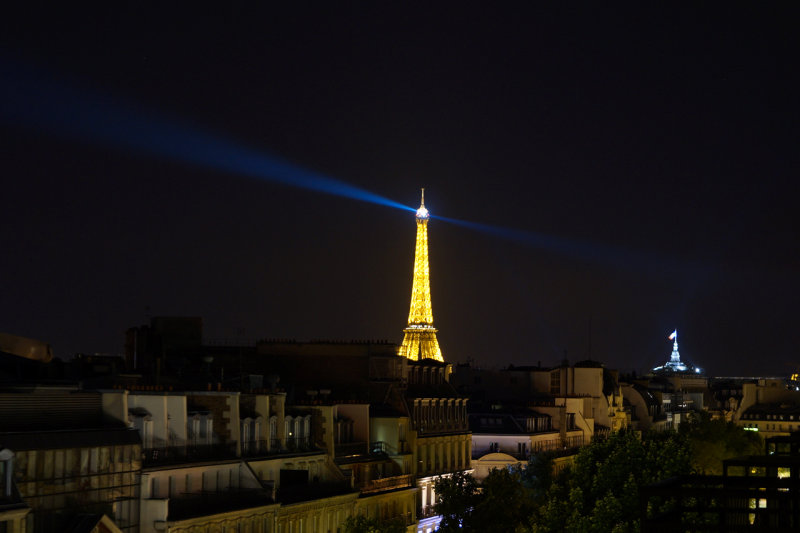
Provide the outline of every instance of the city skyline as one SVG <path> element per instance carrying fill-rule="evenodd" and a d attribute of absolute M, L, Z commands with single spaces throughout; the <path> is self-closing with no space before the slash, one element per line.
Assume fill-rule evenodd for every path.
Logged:
<path fill-rule="evenodd" d="M 146 323 L 148 316 L 202 316 L 208 337 L 330 339 L 373 338 L 401 342 L 408 312 L 415 244 L 413 212 L 292 186 L 292 179 L 270 180 L 210 164 L 208 153 L 172 157 L 167 148 L 112 146 L 76 133 L 95 118 L 50 128 L 18 119 L 23 106 L 18 72 L 36 72 L 44 95 L 66 86 L 84 90 L 103 112 L 118 102 L 124 116 L 227 142 L 414 209 L 422 186 L 430 214 L 430 270 L 438 340 L 447 362 L 473 360 L 487 367 L 595 359 L 620 370 L 646 370 L 670 360 L 669 332 L 680 330 L 682 358 L 714 375 L 787 375 L 796 370 L 798 274 L 797 217 L 790 186 L 798 168 L 796 74 L 791 65 L 797 41 L 789 12 L 753 8 L 681 9 L 653 6 L 619 13 L 596 7 L 570 10 L 554 6 L 498 10 L 430 8 L 425 13 L 377 6 L 358 11 L 330 6 L 308 11 L 284 7 L 261 12 L 191 13 L 99 10 L 15 14 L 3 22 L 0 124 L 4 146 L 5 205 L 0 218 L 0 237 L 6 259 L 0 268 L 0 331 L 51 342 L 57 357 L 68 358 L 75 352 L 122 352 L 124 329 Z M 55 111 L 77 108 L 71 92 L 47 99 Z"/>

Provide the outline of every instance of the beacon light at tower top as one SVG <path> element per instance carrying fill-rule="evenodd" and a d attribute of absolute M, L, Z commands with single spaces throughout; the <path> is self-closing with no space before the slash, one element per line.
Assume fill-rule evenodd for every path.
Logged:
<path fill-rule="evenodd" d="M 429 218 L 429 214 L 428 210 L 424 207 L 424 188 L 422 188 L 421 199 L 421 203 L 420 207 L 416 210 L 416 217 L 423 219 Z"/>

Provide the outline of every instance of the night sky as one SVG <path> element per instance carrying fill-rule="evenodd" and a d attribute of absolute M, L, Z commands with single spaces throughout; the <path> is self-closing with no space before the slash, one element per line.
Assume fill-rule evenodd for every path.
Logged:
<path fill-rule="evenodd" d="M 494 7 L 478 4 L 379 4 L 306 4 L 281 9 L 113 8 L 85 11 L 5 13 L 0 30 L 0 166 L 0 331 L 48 341 L 62 359 L 78 352 L 122 353 L 124 331 L 155 316 L 203 316 L 206 338 L 386 339 L 400 343 L 408 315 L 416 225 L 411 211 L 316 192 L 168 156 L 171 142 L 157 155 L 69 131 L 91 131 L 94 113 L 76 112 L 75 93 L 98 104 L 95 112 L 130 134 L 129 117 L 175 124 L 265 154 L 415 208 L 422 186 L 430 214 L 489 225 L 488 232 L 432 218 L 429 225 L 434 320 L 444 356 L 449 362 L 472 360 L 488 367 L 596 359 L 622 371 L 642 370 L 667 362 L 672 347 L 667 335 L 678 328 L 682 358 L 716 375 L 783 375 L 800 368 L 798 210 L 794 181 L 798 178 L 800 16 L 775 4 L 705 8 L 584 6 Z M 59 129 L 27 118 L 30 106 L 67 120 Z"/>

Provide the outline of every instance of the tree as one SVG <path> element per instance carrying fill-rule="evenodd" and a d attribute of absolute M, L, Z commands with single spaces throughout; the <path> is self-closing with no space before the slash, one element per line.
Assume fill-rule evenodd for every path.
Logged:
<path fill-rule="evenodd" d="M 553 473 L 554 465 L 554 455 L 549 452 L 540 452 L 532 455 L 526 468 L 519 470 L 521 481 L 524 486 L 528 488 L 536 506 L 540 506 L 544 503 L 547 493 L 555 478 Z"/>
<path fill-rule="evenodd" d="M 472 514 L 476 505 L 480 499 L 478 483 L 472 475 L 461 472 L 456 472 L 446 477 L 440 477 L 436 480 L 434 488 L 437 495 L 437 501 L 434 508 L 436 513 L 442 516 L 438 531 L 443 533 L 463 531 L 471 527 Z"/>
<path fill-rule="evenodd" d="M 493 469 L 480 485 L 470 474 L 456 473 L 449 477 L 438 478 L 435 487 L 438 497 L 435 510 L 443 516 L 438 531 L 445 533 L 450 532 L 468 532 L 472 531 L 505 533 L 514 531 L 526 524 L 535 507 L 532 490 L 523 483 L 520 469 Z"/>
<path fill-rule="evenodd" d="M 667 478 L 689 473 L 691 469 L 690 447 L 686 439 L 675 433 L 650 434 L 643 438 L 633 431 L 621 431 L 611 435 L 608 439 L 595 441 L 580 450 L 572 467 L 551 484 L 546 500 L 531 517 L 530 530 L 536 533 L 575 532 L 598 533 L 619 533 L 639 531 L 639 487 Z"/>
<path fill-rule="evenodd" d="M 475 531 L 505 533 L 514 531 L 526 524 L 529 518 L 535 509 L 534 496 L 533 490 L 525 485 L 519 468 L 511 469 L 493 469 L 481 485 L 481 496 L 473 511 L 471 525 Z"/>
<path fill-rule="evenodd" d="M 710 414 L 704 410 L 692 414 L 687 422 L 680 423 L 679 433 L 688 439 L 692 448 L 693 466 L 697 472 L 710 475 L 722 475 L 722 464 L 725 459 L 745 455 L 755 455 L 763 453 L 763 439 L 755 432 L 745 430 L 734 423 L 719 419 L 712 419 Z"/>
<path fill-rule="evenodd" d="M 572 466 L 553 476 L 551 456 L 535 457 L 525 470 L 513 469 L 494 469 L 481 485 L 469 474 L 458 473 L 438 480 L 435 486 L 439 499 L 435 510 L 443 516 L 439 531 L 446 533 L 478 531 L 499 532 L 529 531 L 535 533 L 634 533 L 639 531 L 640 509 L 639 491 L 641 487 L 672 477 L 692 473 L 691 443 L 686 435 L 673 432 L 647 434 L 643 437 L 635 431 L 619 431 L 603 440 L 597 440 L 579 451 Z M 660 508 L 671 504 L 666 500 L 655 504 Z"/>

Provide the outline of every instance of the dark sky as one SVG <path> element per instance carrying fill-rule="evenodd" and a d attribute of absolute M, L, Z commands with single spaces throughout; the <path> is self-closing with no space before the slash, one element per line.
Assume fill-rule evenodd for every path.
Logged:
<path fill-rule="evenodd" d="M 148 316 L 202 316 L 208 338 L 402 339 L 410 298 L 415 226 L 411 212 L 318 193 L 61 134 L 9 118 L 19 106 L 10 73 L 21 66 L 40 73 L 45 96 L 67 86 L 109 97 L 137 115 L 176 121 L 414 207 L 424 186 L 430 213 L 543 236 L 522 242 L 432 219 L 429 226 L 434 317 L 445 359 L 497 366 L 597 359 L 614 368 L 642 370 L 666 362 L 672 347 L 666 335 L 678 328 L 683 358 L 717 375 L 785 374 L 798 368 L 800 273 L 796 180 L 799 168 L 798 11 L 762 4 L 708 8 L 582 6 L 492 7 L 488 4 L 386 5 L 303 4 L 291 8 L 205 12 L 177 8 L 5 13 L 0 34 L 0 60 L 15 67 L 4 71 L 1 132 L 0 331 L 47 340 L 62 358 L 77 352 L 121 353 L 125 328 L 145 323 Z M 58 106 L 72 106 L 70 99 L 47 97 Z"/>

